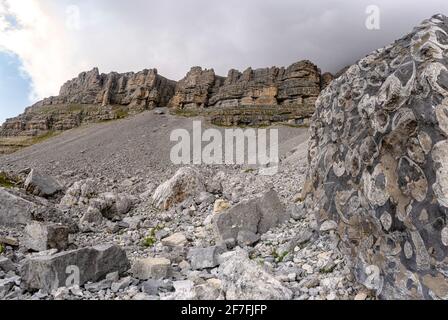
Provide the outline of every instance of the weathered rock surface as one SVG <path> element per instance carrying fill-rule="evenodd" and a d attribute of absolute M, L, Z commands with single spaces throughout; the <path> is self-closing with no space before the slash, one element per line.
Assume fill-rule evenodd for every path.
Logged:
<path fill-rule="evenodd" d="M 76 78 L 65 83 L 61 88 L 58 96 L 47 98 L 26 109 L 23 114 L 6 121 L 0 129 L 0 136 L 34 136 L 46 134 L 53 131 L 63 131 L 77 127 L 84 123 L 105 121 L 118 119 L 147 110 L 169 106 L 177 112 L 194 112 L 209 116 L 215 124 L 224 125 L 246 124 L 253 125 L 282 121 L 292 121 L 297 124 L 301 124 L 313 115 L 315 100 L 320 92 L 332 79 L 331 74 L 321 75 L 321 71 L 311 61 L 300 61 L 286 68 L 274 67 L 254 70 L 249 68 L 243 72 L 231 69 L 226 77 L 217 76 L 213 69 L 207 70 L 200 67 L 193 67 L 183 80 L 178 82 L 167 79 L 159 75 L 156 69 L 146 70 L 136 73 L 118 73 L 100 74 L 97 68 L 82 73 Z"/>
<path fill-rule="evenodd" d="M 51 249 L 56 249 L 60 251 L 65 250 L 68 246 L 69 228 L 65 226 L 56 224 L 47 224 L 38 222 L 34 222 L 27 225 L 25 229 L 25 235 L 23 243 L 26 248 L 36 251 L 45 251 Z"/>
<path fill-rule="evenodd" d="M 7 226 L 24 225 L 31 221 L 33 212 L 36 206 L 33 203 L 13 194 L 2 188 L 0 188 L 0 225 Z"/>
<path fill-rule="evenodd" d="M 183 233 L 176 233 L 172 235 L 163 239 L 161 241 L 163 245 L 169 247 L 174 248 L 179 247 L 183 247 L 187 242 L 188 241 L 186 237 Z"/>
<path fill-rule="evenodd" d="M 194 68 L 177 84 L 176 93 L 170 103 L 171 107 L 180 111 L 185 110 L 202 112 L 211 116 L 213 123 L 223 125 L 248 124 L 268 124 L 272 121 L 296 120 L 300 122 L 312 115 L 314 111 L 314 104 L 322 85 L 327 85 L 330 80 L 328 75 L 323 79 L 319 69 L 309 61 L 300 61 L 286 68 L 279 68 L 275 67 L 255 70 L 249 68 L 242 73 L 237 70 L 230 70 L 226 78 L 216 76 L 214 70 L 203 70 L 199 67 Z"/>
<path fill-rule="evenodd" d="M 169 180 L 159 186 L 155 191 L 152 197 L 154 205 L 162 209 L 166 210 L 177 204 L 182 202 L 190 196 L 199 196 L 201 192 L 205 192 L 205 186 L 199 173 L 196 169 L 189 167 L 185 167 L 178 170 L 176 174 Z"/>
<path fill-rule="evenodd" d="M 216 300 L 224 300 L 224 294 L 222 288 L 222 282 L 218 279 L 213 278 L 206 280 L 204 284 L 196 285 L 192 280 L 178 281 L 174 282 L 173 284 L 175 292 L 163 298 L 163 300 L 207 300 L 211 301 Z"/>
<path fill-rule="evenodd" d="M 27 191 L 28 192 L 37 196 L 48 197 L 53 195 L 59 192 L 63 189 L 59 182 L 52 177 L 44 174 L 34 169 L 28 174 L 28 175 L 25 181 L 24 186 Z"/>
<path fill-rule="evenodd" d="M 140 259 L 136 261 L 132 267 L 131 271 L 136 278 L 143 280 L 153 279 L 154 280 L 159 280 L 167 277 L 169 272 L 171 263 L 169 259 L 163 258 L 148 258 L 146 259 Z"/>
<path fill-rule="evenodd" d="M 177 83 L 175 95 L 170 102 L 171 107 L 180 109 L 193 108 L 206 108 L 209 104 L 209 99 L 212 92 L 216 91 L 218 87 L 224 83 L 224 78 L 216 76 L 216 75 L 213 69 L 208 70 L 204 70 L 200 67 L 194 67 L 187 73 L 186 77 L 181 80 Z"/>
<path fill-rule="evenodd" d="M 9 259 L 6 257 L 0 256 L 0 271 L 8 272 L 13 271 L 17 268 L 16 267 L 14 263 Z"/>
<path fill-rule="evenodd" d="M 391 45 L 372 53 L 351 67 L 324 90 L 318 99 L 312 125 L 309 153 L 309 170 L 305 187 L 306 207 L 314 211 L 321 222 L 329 219 L 337 222 L 340 234 L 350 252 L 354 253 L 357 277 L 367 288 L 375 290 L 379 297 L 389 299 L 448 299 L 448 279 L 446 275 L 448 248 L 448 228 L 446 218 L 448 211 L 448 62 L 447 53 L 448 17 L 436 15 L 415 28 L 413 32 Z"/>
<path fill-rule="evenodd" d="M 61 88 L 59 96 L 47 98 L 26 109 L 25 113 L 17 117 L 6 121 L 0 131 L 0 136 L 36 135 L 50 131 L 57 131 L 70 129 L 78 126 L 82 123 L 87 122 L 110 120 L 119 118 L 131 113 L 135 113 L 161 106 L 166 106 L 174 93 L 176 82 L 160 76 L 156 69 L 146 70 L 136 73 L 127 73 L 121 74 L 114 72 L 107 74 L 100 74 L 98 68 L 81 73 L 78 77 L 65 83 Z"/>
<path fill-rule="evenodd" d="M 247 253 L 243 250 L 239 249 L 235 251 L 226 253 L 221 256 L 222 262 L 218 272 L 220 280 L 222 280 L 223 289 L 226 293 L 226 300 L 288 300 L 292 298 L 293 294 L 289 289 L 283 286 L 281 282 L 276 279 L 255 262 L 250 260 Z"/>
<path fill-rule="evenodd" d="M 130 267 L 125 251 L 119 247 L 114 245 L 102 245 L 93 247 L 64 252 L 52 255 L 46 255 L 29 258 L 21 268 L 21 274 L 24 287 L 28 290 L 43 290 L 48 292 L 57 288 L 77 284 L 75 283 L 65 283 L 73 281 L 77 282 L 76 276 L 79 270 L 79 282 L 77 285 L 82 285 L 90 281 L 96 282 L 110 273 L 117 271 L 120 273 L 127 271 Z"/>
<path fill-rule="evenodd" d="M 197 248 L 191 249 L 188 253 L 188 258 L 190 262 L 192 269 L 196 270 L 200 270 L 204 269 L 213 268 L 219 265 L 219 256 L 225 251 L 223 247 L 217 246 L 205 248 Z"/>
<path fill-rule="evenodd" d="M 233 247 L 236 243 L 242 246 L 251 245 L 260 240 L 260 235 L 265 233 L 270 229 L 284 222 L 289 218 L 285 209 L 281 203 L 276 192 L 272 190 L 258 198 L 242 202 L 227 210 L 214 216 L 213 221 L 219 240 L 224 242 L 228 246 Z"/>

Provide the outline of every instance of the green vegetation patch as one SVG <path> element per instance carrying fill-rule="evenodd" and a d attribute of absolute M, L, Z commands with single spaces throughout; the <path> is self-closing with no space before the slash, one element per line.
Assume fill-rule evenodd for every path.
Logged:
<path fill-rule="evenodd" d="M 62 132 L 56 131 L 47 131 L 49 132 L 37 136 L 30 139 L 29 145 L 32 145 L 40 143 L 46 140 L 56 136 L 60 134 Z"/>
<path fill-rule="evenodd" d="M 148 248 L 153 247 L 156 243 L 157 242 L 156 233 L 157 232 L 163 229 L 166 226 L 160 225 L 159 225 L 154 228 L 150 229 L 149 235 L 143 239 L 142 244 L 144 247 Z"/>
<path fill-rule="evenodd" d="M 197 117 L 204 114 L 197 110 L 187 109 L 175 109 L 174 113 L 175 115 L 189 118 L 192 117 Z"/>
<path fill-rule="evenodd" d="M 2 172 L 0 172 L 0 187 L 7 188 L 9 189 L 10 188 L 14 187 L 15 184 L 14 183 L 7 175 L 6 173 Z"/>
<path fill-rule="evenodd" d="M 129 112 L 127 108 L 119 108 L 119 109 L 115 111 L 115 116 L 119 119 L 123 119 L 128 117 L 129 116 Z"/>
<path fill-rule="evenodd" d="M 283 262 L 286 257 L 289 253 L 290 252 L 285 252 L 279 253 L 274 249 L 272 253 L 272 255 L 277 263 L 279 263 Z"/>

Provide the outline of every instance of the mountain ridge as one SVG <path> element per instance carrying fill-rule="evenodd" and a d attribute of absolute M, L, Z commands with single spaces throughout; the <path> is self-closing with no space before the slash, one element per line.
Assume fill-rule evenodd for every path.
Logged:
<path fill-rule="evenodd" d="M 46 98 L 25 109 L 23 114 L 6 120 L 0 128 L 0 136 L 34 136 L 53 131 L 62 131 L 74 128 L 86 122 L 97 122 L 116 119 L 160 107 L 170 107 L 173 112 L 183 113 L 192 111 L 208 115 L 212 111 L 211 119 L 217 124 L 227 125 L 250 124 L 259 124 L 259 118 L 264 123 L 304 119 L 311 117 L 315 100 L 323 86 L 333 79 L 330 73 L 322 74 L 316 65 L 306 59 L 286 67 L 277 67 L 253 69 L 249 68 L 242 72 L 231 68 L 227 77 L 217 76 L 213 69 L 192 68 L 182 80 L 175 81 L 159 75 L 157 69 L 147 69 L 137 72 L 117 73 L 100 73 L 98 68 L 83 72 L 76 77 L 64 83 L 61 87 L 59 95 Z M 284 112 L 284 117 L 275 116 Z M 252 106 L 256 108 L 245 108 Z"/>

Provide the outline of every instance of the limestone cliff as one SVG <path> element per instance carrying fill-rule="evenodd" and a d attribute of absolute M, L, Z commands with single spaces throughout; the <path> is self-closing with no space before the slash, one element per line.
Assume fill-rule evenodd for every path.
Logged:
<path fill-rule="evenodd" d="M 65 83 L 61 88 L 58 96 L 47 98 L 26 109 L 25 113 L 15 118 L 6 120 L 0 131 L 0 135 L 4 136 L 27 135 L 37 135 L 52 130 L 67 130 L 78 126 L 84 122 L 104 121 L 120 118 L 130 114 L 139 112 L 161 106 L 166 106 L 174 93 L 176 82 L 167 79 L 159 75 L 155 69 L 142 71 L 137 73 L 118 73 L 100 74 L 97 67 L 90 71 L 81 73 L 78 77 Z"/>
<path fill-rule="evenodd" d="M 317 66 L 308 61 L 300 61 L 286 68 L 280 68 L 274 67 L 254 70 L 250 68 L 242 72 L 232 69 L 226 78 L 216 76 L 213 70 L 203 70 L 198 67 L 193 68 L 178 84 L 176 88 L 176 93 L 170 103 L 171 107 L 177 110 L 194 110 L 211 115 L 213 123 L 227 125 L 250 124 L 269 124 L 270 122 L 291 120 L 298 121 L 309 118 L 314 113 L 314 103 L 322 88 L 330 81 L 328 75 L 323 79 Z"/>
<path fill-rule="evenodd" d="M 86 122 L 94 122 L 112 120 L 155 108 L 169 106 L 174 113 L 192 112 L 208 116 L 214 124 L 227 125 L 257 125 L 280 121 L 290 121 L 299 124 L 310 118 L 314 111 L 314 103 L 319 93 L 332 79 L 331 73 L 322 75 L 317 67 L 309 61 L 300 61 L 286 68 L 248 69 L 242 73 L 236 70 L 230 70 L 227 77 L 217 76 L 213 69 L 207 70 L 200 67 L 193 67 L 186 77 L 178 82 L 166 79 L 158 74 L 157 69 L 146 70 L 136 73 L 118 73 L 100 74 L 97 67 L 90 71 L 81 73 L 78 77 L 65 83 L 61 88 L 58 96 L 47 98 L 26 109 L 24 114 L 6 121 L 0 129 L 0 136 L 35 136 L 51 131 L 62 131 L 76 127 Z"/>

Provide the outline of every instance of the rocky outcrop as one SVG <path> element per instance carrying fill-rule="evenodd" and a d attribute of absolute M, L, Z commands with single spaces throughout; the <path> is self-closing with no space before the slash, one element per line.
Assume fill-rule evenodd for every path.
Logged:
<path fill-rule="evenodd" d="M 272 121 L 302 120 L 310 117 L 314 111 L 314 103 L 321 90 L 321 85 L 327 85 L 329 81 L 328 74 L 322 79 L 320 71 L 311 61 L 300 61 L 286 68 L 280 68 L 274 67 L 254 70 L 250 68 L 241 73 L 237 70 L 230 70 L 226 78 L 216 76 L 213 70 L 203 70 L 198 67 L 193 68 L 178 84 L 176 88 L 176 93 L 170 103 L 171 107 L 179 111 L 191 112 L 192 110 L 212 116 L 213 123 L 223 125 L 246 124 L 268 124 Z"/>
<path fill-rule="evenodd" d="M 100 74 L 98 68 L 81 73 L 78 77 L 66 83 L 61 87 L 59 96 L 47 98 L 26 109 L 25 113 L 16 118 L 7 120 L 0 131 L 0 135 L 4 136 L 25 135 L 35 135 L 54 130 L 67 130 L 78 126 L 84 122 L 93 122 L 111 120 L 123 117 L 129 114 L 135 113 L 161 106 L 166 106 L 174 93 L 176 82 L 165 78 L 159 75 L 156 69 L 146 70 L 136 73 L 127 73 L 121 74 L 114 72 L 107 74 Z"/>
<path fill-rule="evenodd" d="M 226 77 L 217 76 L 214 71 L 195 67 L 179 82 L 169 80 L 159 75 L 156 69 L 146 70 L 136 73 L 118 73 L 100 74 L 97 68 L 82 73 L 76 78 L 67 82 L 61 87 L 59 95 L 47 98 L 26 109 L 24 113 L 18 117 L 6 120 L 0 129 L 0 136 L 32 136 L 41 135 L 51 131 L 63 131 L 78 127 L 83 123 L 113 120 L 158 107 L 170 106 L 175 113 L 198 113 L 210 117 L 213 123 L 220 125 L 259 125 L 282 121 L 292 121 L 297 124 L 301 124 L 313 114 L 315 101 L 322 88 L 328 85 L 333 78 L 330 73 L 321 74 L 317 66 L 309 61 L 300 61 L 286 68 L 274 67 L 254 70 L 250 68 L 242 72 L 231 69 Z"/>
<path fill-rule="evenodd" d="M 57 104 L 63 103 L 68 104 L 101 104 L 102 106 L 113 105 L 126 105 L 132 108 L 144 110 L 166 105 L 173 94 L 174 90 L 175 82 L 167 79 L 159 75 L 156 69 L 146 70 L 136 73 L 127 73 L 121 74 L 114 72 L 107 74 L 99 74 L 98 68 L 95 68 L 88 72 L 81 73 L 77 78 L 67 82 L 61 88 L 59 97 L 44 100 L 41 104 L 54 104 L 54 99 Z"/>
<path fill-rule="evenodd" d="M 356 265 L 355 272 L 358 279 L 368 288 L 376 291 L 379 297 L 389 299 L 448 299 L 447 261 L 448 251 L 448 226 L 447 222 L 448 204 L 448 60 L 447 53 L 448 18 L 440 14 L 425 21 L 410 34 L 391 45 L 372 53 L 351 67 L 324 90 L 315 104 L 317 109 L 312 121 L 309 161 L 310 166 L 304 191 L 306 195 L 305 206 L 314 211 L 320 221 L 333 220 L 338 222 L 337 228 L 349 252 L 353 254 Z"/>
<path fill-rule="evenodd" d="M 201 67 L 194 67 L 187 73 L 186 77 L 179 81 L 176 87 L 176 91 L 174 96 L 170 102 L 170 106 L 177 109 L 200 108 L 208 107 L 210 95 L 218 89 L 224 82 L 224 78 L 216 76 L 216 75 L 213 69 L 208 70 L 208 69 L 203 70 Z"/>

